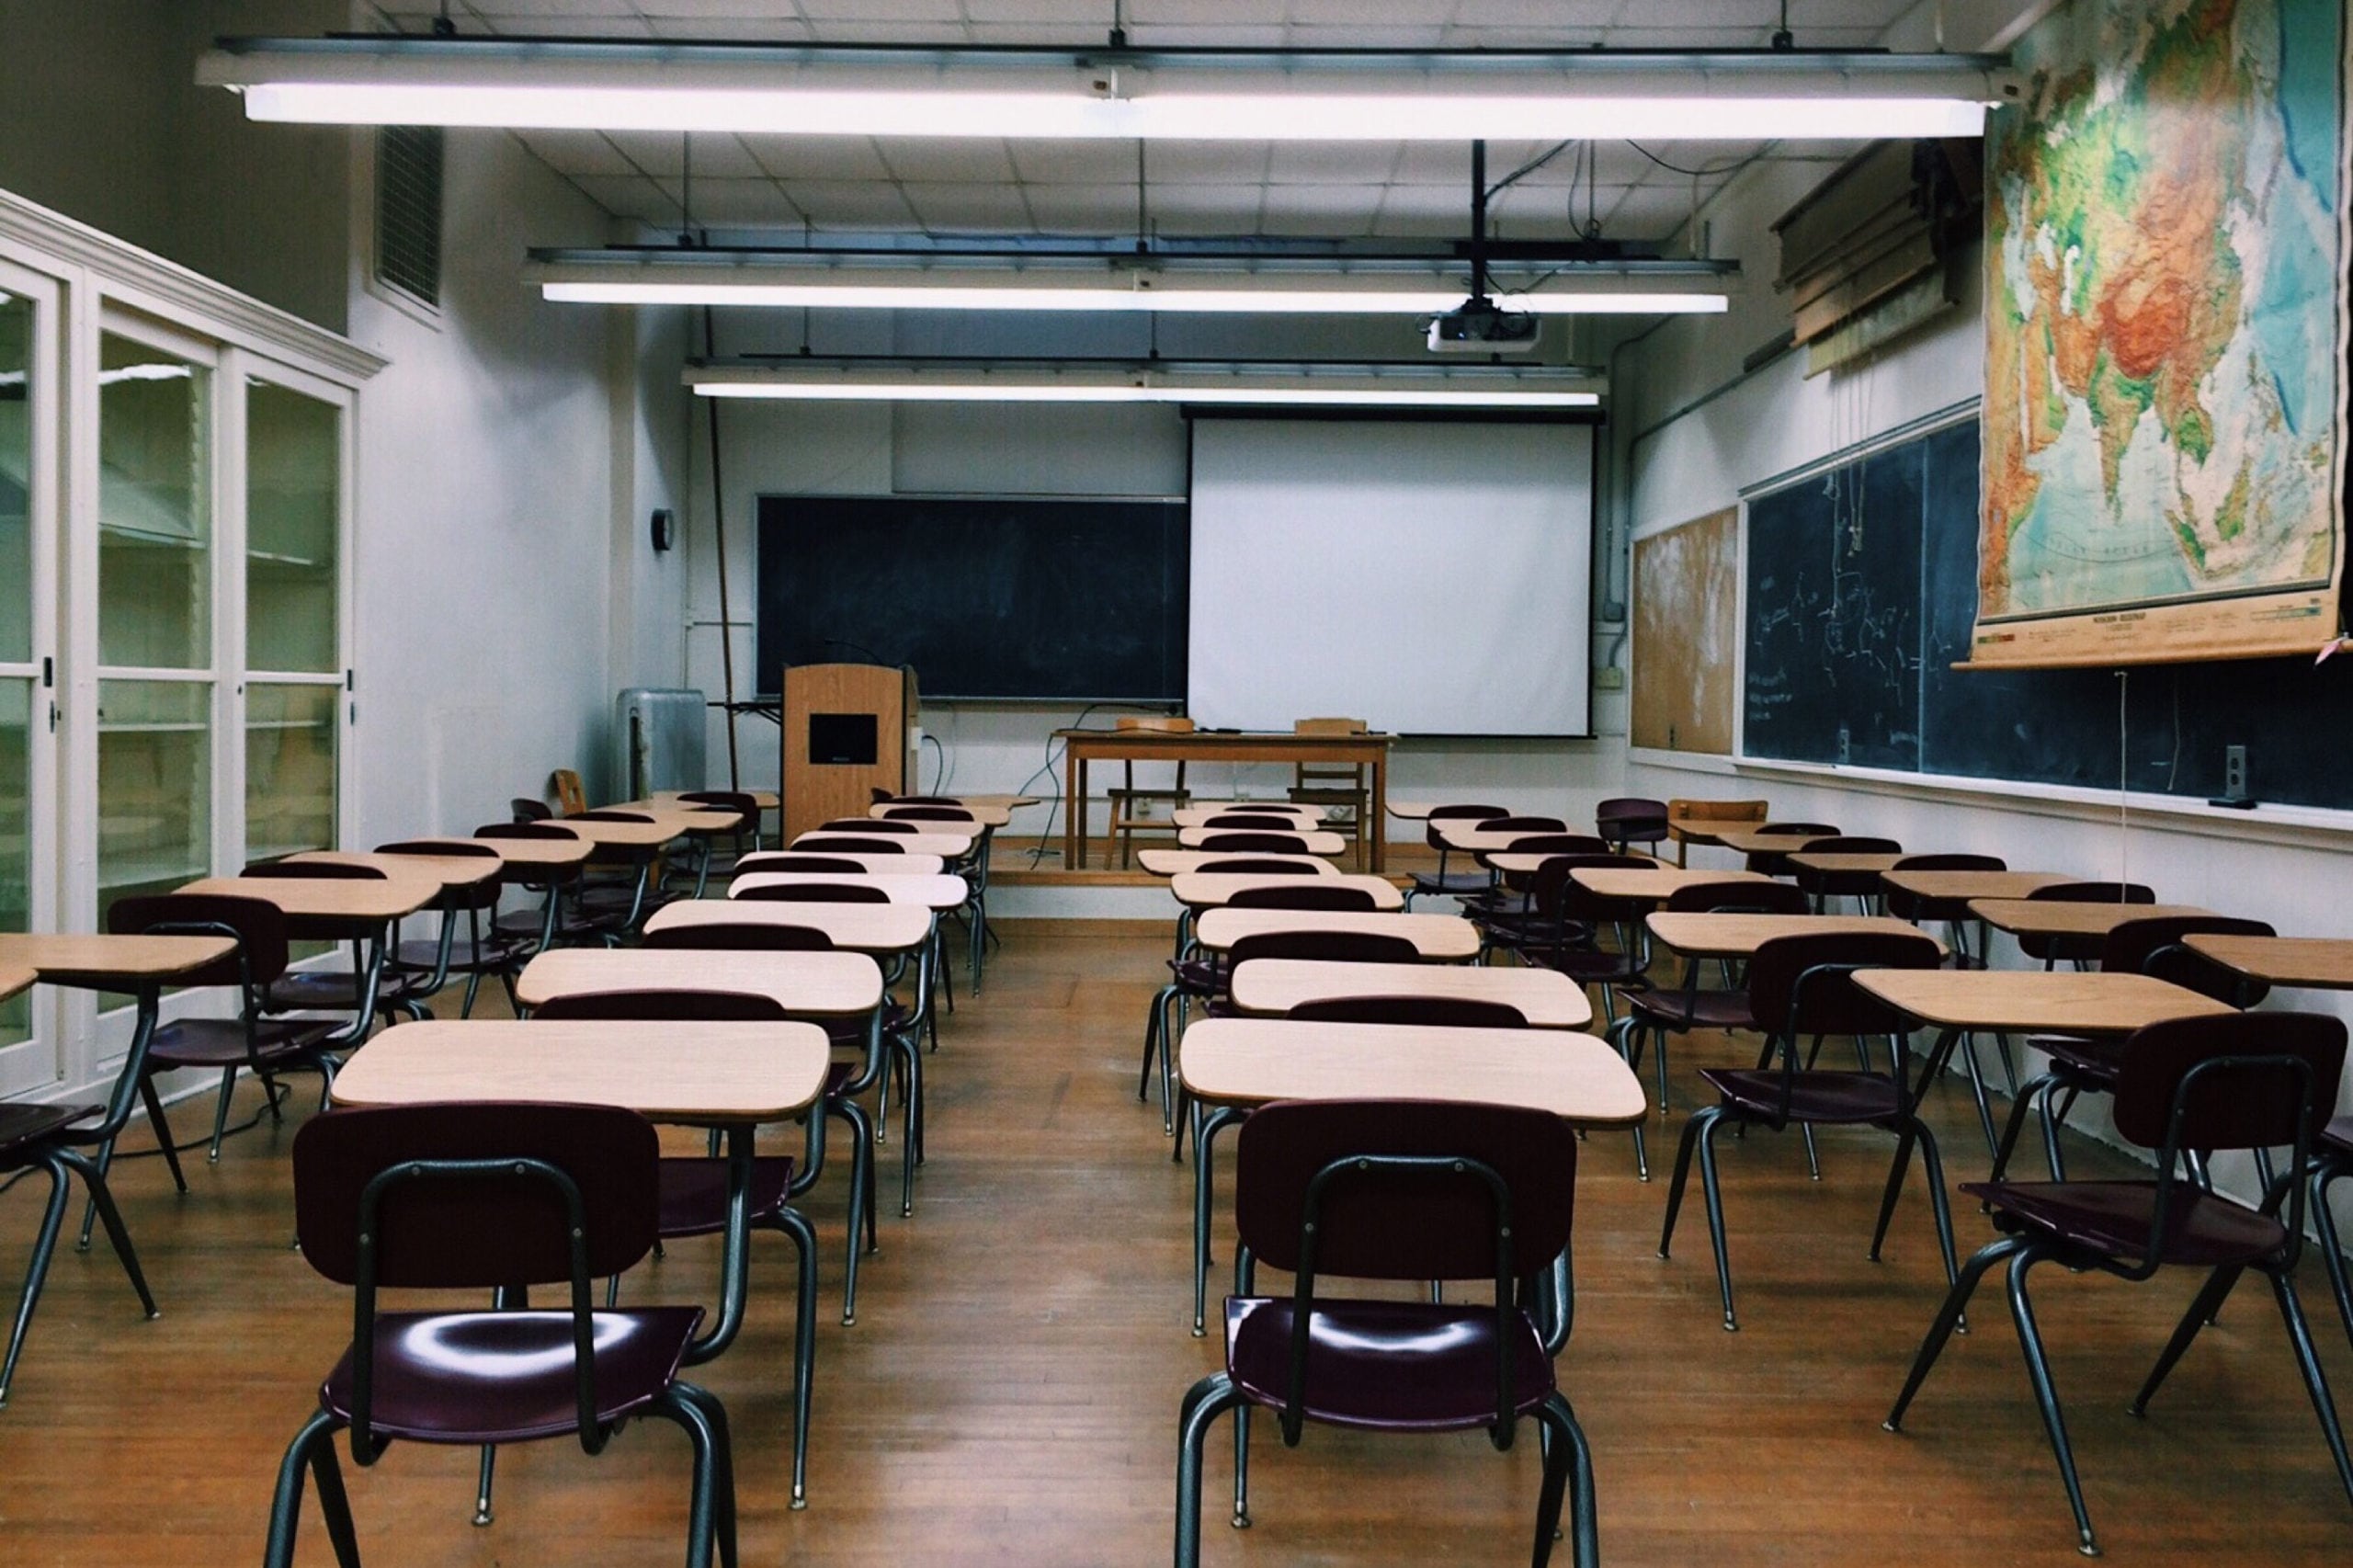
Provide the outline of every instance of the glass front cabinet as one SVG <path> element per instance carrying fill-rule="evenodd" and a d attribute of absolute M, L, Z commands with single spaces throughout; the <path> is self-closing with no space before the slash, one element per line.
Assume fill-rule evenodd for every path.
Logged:
<path fill-rule="evenodd" d="M 353 820 L 353 791 L 344 771 L 355 720 L 350 619 L 355 424 L 361 384 L 381 363 L 341 339 L 0 192 L 0 931 L 103 931 L 113 902 L 302 849 L 340 846 Z M 0 1005 L 0 1098 L 49 1098 L 107 1079 L 129 1040 L 129 999 L 41 987 Z"/>

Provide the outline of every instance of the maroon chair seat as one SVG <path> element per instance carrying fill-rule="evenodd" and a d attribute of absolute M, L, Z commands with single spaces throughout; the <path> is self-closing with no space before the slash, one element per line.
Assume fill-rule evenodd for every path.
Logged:
<path fill-rule="evenodd" d="M 1223 852 L 1293 854 L 1305 853 L 1303 832 L 1299 830 L 1273 831 L 1219 831 L 1207 833 L 1200 842 L 1200 849 L 1209 852 Z"/>
<path fill-rule="evenodd" d="M 870 835 L 861 835 L 823 834 L 801 837 L 791 847 L 794 852 L 852 854 L 904 854 L 907 852 L 904 845 L 891 837 Z"/>
<path fill-rule="evenodd" d="M 1294 860 L 1235 857 L 1201 862 L 1196 869 L 1201 874 L 1235 874 L 1323 877 L 1315 866 Z"/>
<path fill-rule="evenodd" d="M 1398 1433 L 1440 1433 L 1491 1426 L 1496 1418 L 1497 1315 L 1493 1307 L 1359 1301 L 1316 1301 L 1309 1315 L 1303 1415 L 1318 1423 Z M 1255 1403 L 1279 1409 L 1286 1400 L 1295 1311 L 1290 1300 L 1236 1297 L 1224 1303 L 1227 1370 L 1236 1390 Z M 1532 1415 L 1556 1392 L 1552 1366 L 1533 1324 L 1521 1312 L 1502 1332 L 1512 1335 L 1513 1414 Z"/>
<path fill-rule="evenodd" d="M 1874 1074 L 1822 1070 L 1802 1073 L 1787 1098 L 1790 1119 L 1824 1124 L 1874 1123 L 1897 1116 L 1903 1108 L 1904 1091 L 1889 1078 Z M 1758 1116 L 1770 1116 L 1782 1103 L 1782 1074 L 1777 1069 L 1701 1069 L 1698 1075 L 1722 1096 L 1726 1103 Z"/>
<path fill-rule="evenodd" d="M 1669 808 L 1665 801 L 1644 798 L 1619 798 L 1601 801 L 1596 807 L 1597 833 L 1622 849 L 1637 843 L 1657 845 L 1668 836 Z"/>
<path fill-rule="evenodd" d="M 1242 812 L 1224 812 L 1206 819 L 1201 824 L 1204 828 L 1296 832 L 1306 830 L 1302 820 L 1286 813 Z"/>
<path fill-rule="evenodd" d="M 1318 876 L 1292 881 L 1283 885 L 1237 890 L 1228 900 L 1228 907 L 1321 911 L 1373 912 L 1377 906 L 1372 891 L 1357 886 L 1333 885 L 1334 880 Z"/>
<path fill-rule="evenodd" d="M 2127 1180 L 2043 1183 L 1991 1182 L 1961 1184 L 1959 1190 L 2049 1232 L 2062 1243 L 2108 1253 L 2160 1253 L 2168 1264 L 2202 1267 L 2250 1265 L 2277 1252 L 2289 1239 L 2279 1221 L 2233 1200 L 2192 1188 L 2177 1191 L 2166 1216 L 2166 1234 L 2151 1245 L 2159 1187 L 2157 1182 Z"/>
<path fill-rule="evenodd" d="M 1293 1005 L 1284 1016 L 1292 1020 L 1397 1025 L 1426 1028 L 1525 1028 L 1529 1026 L 1522 1010 L 1506 1003 L 1478 999 L 1427 995 L 1365 995 L 1318 999 Z"/>
<path fill-rule="evenodd" d="M 384 1437 L 453 1445 L 501 1444 L 566 1435 L 577 1428 L 572 1314 L 569 1311 L 515 1311 L 460 1313 L 398 1312 L 379 1314 L 375 1324 L 371 1426 Z M 661 1397 L 676 1377 L 704 1312 L 699 1305 L 597 1312 L 593 1349 L 597 1419 L 609 1422 L 633 1415 Z M 321 1407 L 341 1421 L 353 1420 L 352 1357 L 348 1349 L 321 1388 Z M 463 1375 L 452 1376 L 452 1362 L 463 1362 Z"/>
<path fill-rule="evenodd" d="M 659 1235 L 667 1239 L 718 1233 L 725 1230 L 729 1195 L 726 1160 L 713 1157 L 675 1156 L 664 1158 L 659 1168 Z M 759 1156 L 755 1159 L 746 1200 L 751 1223 L 766 1223 L 785 1206 L 796 1165 L 791 1156 Z"/>
<path fill-rule="evenodd" d="M 188 1067 L 219 1068 L 254 1064 L 267 1066 L 283 1060 L 294 1063 L 324 1045 L 339 1026 L 322 1020 L 261 1020 L 255 1023 L 250 1041 L 244 1023 L 236 1019 L 192 1017 L 159 1024 L 150 1043 L 150 1060 L 157 1070 Z"/>
<path fill-rule="evenodd" d="M 0 1103 L 0 1163 L 4 1163 L 25 1146 L 79 1121 L 103 1116 L 103 1107 L 88 1105 L 10 1103 Z"/>
<path fill-rule="evenodd" d="M 1746 990 L 1711 990 L 1695 991 L 1654 989 L 1629 993 L 1629 1008 L 1643 1026 L 1681 1031 L 1696 1028 L 1754 1030 L 1758 1028 Z"/>

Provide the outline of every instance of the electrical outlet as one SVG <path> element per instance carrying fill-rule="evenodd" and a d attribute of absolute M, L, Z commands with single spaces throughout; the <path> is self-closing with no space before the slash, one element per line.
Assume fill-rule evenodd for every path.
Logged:
<path fill-rule="evenodd" d="M 1837 731 L 1837 761 L 1841 766 L 1849 764 L 1851 751 L 1849 728 L 1842 724 Z"/>
<path fill-rule="evenodd" d="M 2224 793 L 2227 798 L 2238 799 L 2246 797 L 2248 763 L 2247 747 L 2242 744 L 2232 744 L 2225 747 L 2225 767 Z"/>
<path fill-rule="evenodd" d="M 1595 671 L 1593 683 L 1596 689 L 1611 691 L 1622 689 L 1626 683 L 1625 672 L 1620 667 L 1608 666 Z"/>

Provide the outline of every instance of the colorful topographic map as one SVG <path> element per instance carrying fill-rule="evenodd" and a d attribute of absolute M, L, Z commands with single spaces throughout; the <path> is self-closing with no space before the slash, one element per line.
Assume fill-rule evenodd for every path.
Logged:
<path fill-rule="evenodd" d="M 2336 0 L 2077 0 L 2028 37 L 2017 62 L 2029 74 L 2025 106 L 1997 111 L 1988 128 L 1987 364 L 1980 622 L 2325 585 L 2335 576 L 2339 383 L 2336 280 L 2341 274 L 2338 120 L 2344 17 Z"/>

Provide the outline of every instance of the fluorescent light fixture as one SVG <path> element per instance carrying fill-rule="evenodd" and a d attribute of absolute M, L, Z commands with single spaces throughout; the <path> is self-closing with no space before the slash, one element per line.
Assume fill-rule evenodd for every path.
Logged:
<path fill-rule="evenodd" d="M 1168 269 L 1108 263 L 1037 267 L 942 265 L 854 266 L 771 257 L 742 261 L 694 252 L 673 258 L 625 253 L 606 258 L 533 261 L 525 267 L 524 281 L 539 285 L 547 300 L 563 302 L 801 308 L 1131 312 L 1430 315 L 1462 305 L 1469 290 L 1465 267 L 1346 271 Z M 1562 266 L 1535 286 L 1515 290 L 1508 277 L 1493 280 L 1493 297 L 1502 310 L 1536 314 L 1721 313 L 1729 307 L 1719 270 L 1618 268 L 1613 270 Z"/>
<path fill-rule="evenodd" d="M 1219 141 L 1771 140 L 1968 137 L 1981 134 L 1986 109 L 2018 96 L 1999 57 L 1828 52 L 1667 54 L 1596 51 L 1068 51 L 967 47 L 747 46 L 388 38 L 228 40 L 199 59 L 197 81 L 242 92 L 252 120 L 824 135 Z"/>
<path fill-rule="evenodd" d="M 1603 390 L 1596 378 L 1582 371 L 1512 367 L 1446 368 L 1351 366 L 1290 367 L 1127 365 L 998 366 L 952 362 L 794 361 L 774 365 L 689 366 L 684 380 L 697 396 L 835 402 L 1012 403 L 1150 403 L 1230 405 L 1567 411 L 1597 408 Z"/>

